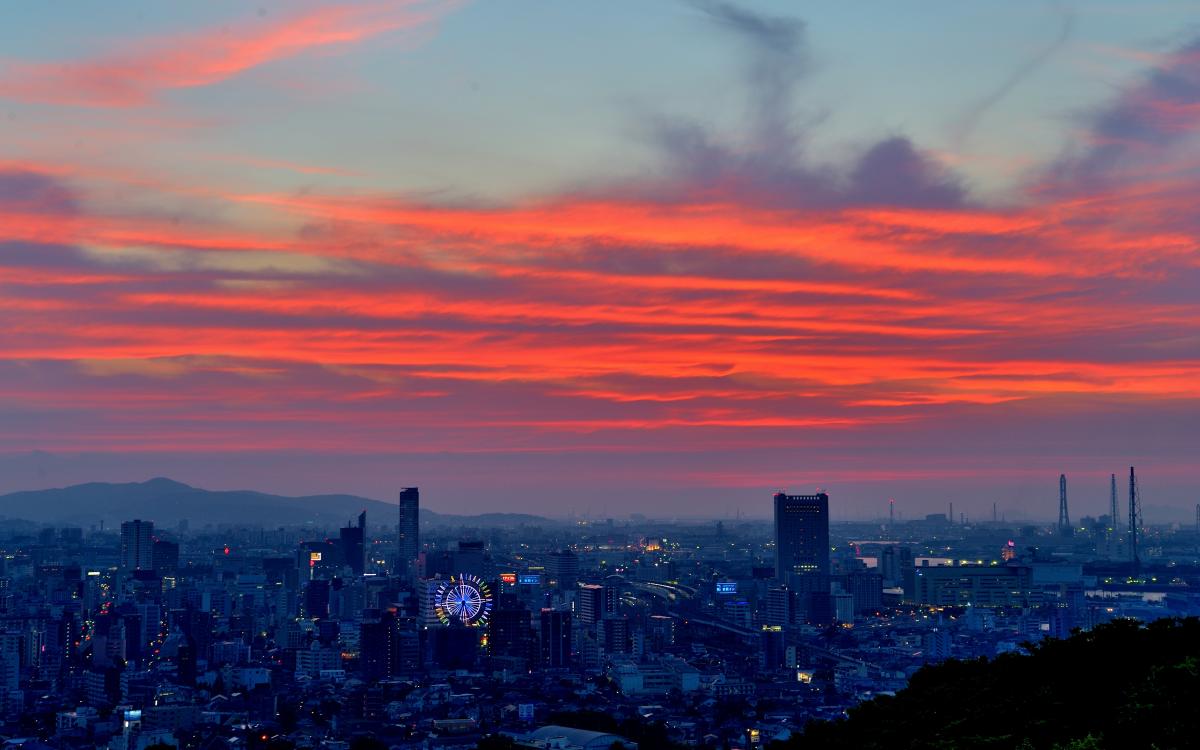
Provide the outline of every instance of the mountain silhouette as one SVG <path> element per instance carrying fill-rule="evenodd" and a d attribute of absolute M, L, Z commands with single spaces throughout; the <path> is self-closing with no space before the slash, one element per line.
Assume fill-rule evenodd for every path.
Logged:
<path fill-rule="evenodd" d="M 16 492 L 0 496 L 0 518 L 61 525 L 88 526 L 103 521 L 110 524 L 139 517 L 168 527 L 186 519 L 194 528 L 214 524 L 273 527 L 309 524 L 327 527 L 345 524 L 366 509 L 369 525 L 394 526 L 397 521 L 397 505 L 348 494 L 332 494 L 291 497 L 246 490 L 213 491 L 195 487 L 167 478 L 159 477 L 138 483 L 87 483 L 61 488 Z M 493 526 L 543 525 L 553 522 L 541 517 L 521 514 L 491 513 L 472 516 L 441 514 L 422 508 L 421 519 L 423 524 Z"/>

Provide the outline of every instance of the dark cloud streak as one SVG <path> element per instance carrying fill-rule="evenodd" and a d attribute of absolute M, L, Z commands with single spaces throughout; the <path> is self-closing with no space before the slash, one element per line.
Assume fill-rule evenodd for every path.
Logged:
<path fill-rule="evenodd" d="M 1075 14 L 1073 9 L 1054 2 L 1054 6 L 1060 17 L 1057 35 L 1049 44 L 1010 72 L 1001 84 L 970 106 L 959 121 L 951 130 L 951 135 L 955 144 L 960 147 L 970 138 L 986 114 L 1023 82 L 1035 73 L 1060 50 L 1069 40 L 1073 32 L 1075 21 Z"/>

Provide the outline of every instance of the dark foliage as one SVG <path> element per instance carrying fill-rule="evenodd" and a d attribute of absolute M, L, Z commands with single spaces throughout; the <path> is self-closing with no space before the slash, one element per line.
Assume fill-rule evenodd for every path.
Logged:
<path fill-rule="evenodd" d="M 1163 619 L 1145 626 L 1133 621 L 1118 621 L 1063 640 L 1049 640 L 1028 647 L 1029 654 L 1006 654 L 993 660 L 953 661 L 922 669 L 897 696 L 877 698 L 852 709 L 847 720 L 809 724 L 803 733 L 774 749 L 932 750 L 1169 750 L 1195 747 L 1200 738 L 1200 712 L 1194 707 L 1200 695 L 1200 619 Z"/>

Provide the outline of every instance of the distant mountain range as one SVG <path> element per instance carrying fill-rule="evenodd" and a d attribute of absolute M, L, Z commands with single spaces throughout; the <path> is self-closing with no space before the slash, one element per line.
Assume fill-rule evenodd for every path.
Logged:
<path fill-rule="evenodd" d="M 136 518 L 153 521 L 163 526 L 173 526 L 185 518 L 192 528 L 221 524 L 272 527 L 310 524 L 326 527 L 345 524 L 366 509 L 369 525 L 396 525 L 397 505 L 356 496 L 341 494 L 288 497 L 246 490 L 215 491 L 198 488 L 166 478 L 156 478 L 142 483 L 87 483 L 63 488 L 17 492 L 0 496 L 0 519 L 86 527 L 103 521 L 109 524 Z M 538 516 L 522 514 L 494 513 L 467 516 L 438 513 L 421 508 L 421 522 L 428 525 L 506 527 L 554 524 L 558 522 Z"/>

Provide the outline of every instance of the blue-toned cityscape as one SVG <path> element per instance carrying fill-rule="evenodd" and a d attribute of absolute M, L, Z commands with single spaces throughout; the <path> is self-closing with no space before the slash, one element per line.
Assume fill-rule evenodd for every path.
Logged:
<path fill-rule="evenodd" d="M 1060 479 L 1059 522 L 968 521 L 949 512 L 897 521 L 894 501 L 875 522 L 829 523 L 836 496 L 775 494 L 774 520 L 548 519 L 531 516 L 421 517 L 419 488 L 401 491 L 398 515 L 376 518 L 363 511 L 338 529 L 309 522 L 273 527 L 135 519 L 80 528 L 5 521 L 0 596 L 0 695 L 5 735 L 51 747 L 330 747 L 471 748 L 479 746 L 549 748 L 635 747 L 637 739 L 569 725 L 596 712 L 657 728 L 661 742 L 707 747 L 757 747 L 788 739 L 813 720 L 837 719 L 859 702 L 900 690 L 922 666 L 954 658 L 994 657 L 1044 638 L 1060 638 L 1122 617 L 1146 621 L 1200 613 L 1200 527 L 1146 524 L 1141 517 L 1136 475 L 1131 467 L 1127 497 L 1118 499 L 1114 474 L 1108 513 L 1069 519 L 1065 477 Z M 209 494 L 162 479 L 139 486 L 175 515 L 196 509 Z"/>

